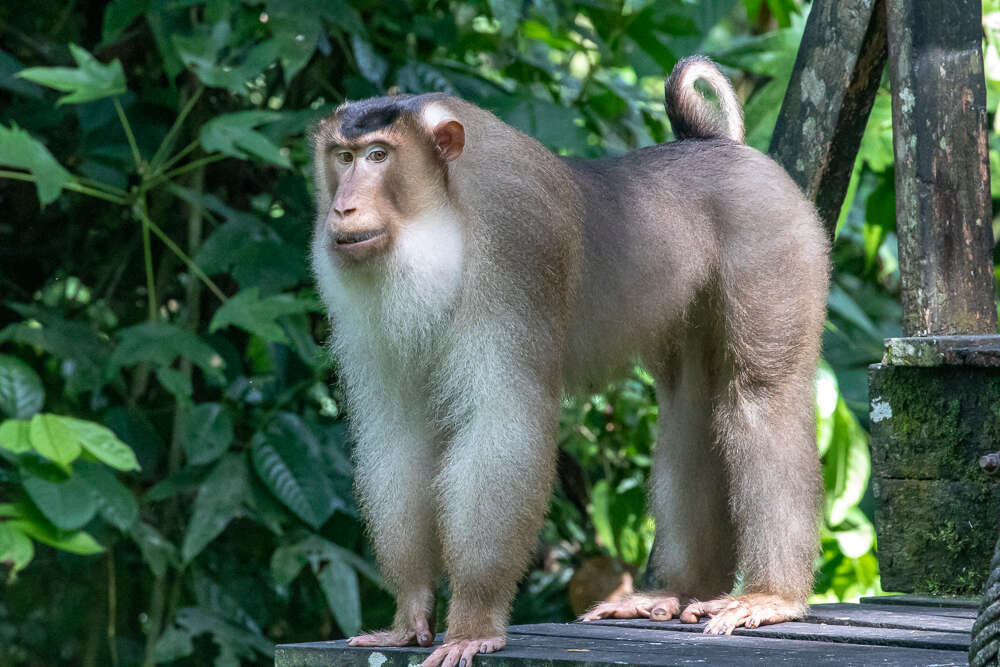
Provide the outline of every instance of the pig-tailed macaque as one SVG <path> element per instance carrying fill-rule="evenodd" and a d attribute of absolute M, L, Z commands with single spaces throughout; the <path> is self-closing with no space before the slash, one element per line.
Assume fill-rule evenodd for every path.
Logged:
<path fill-rule="evenodd" d="M 650 565 L 667 588 L 597 605 L 582 618 L 709 619 L 704 631 L 719 633 L 802 617 L 811 587 L 821 489 L 812 397 L 828 281 L 828 243 L 813 208 L 781 166 L 744 143 L 740 106 L 728 81 L 707 58 L 680 61 L 666 84 L 666 109 L 680 141 L 597 160 L 564 159 L 475 105 L 441 94 L 377 98 L 345 104 L 315 128 L 314 141 L 318 215 L 312 251 L 313 268 L 333 325 L 332 350 L 337 355 L 356 444 L 357 490 L 381 570 L 396 593 L 397 609 L 392 628 L 351 638 L 352 646 L 432 645 L 438 579 L 447 573 L 452 591 L 445 640 L 423 665 L 469 666 L 475 654 L 500 650 L 514 593 L 534 550 L 553 484 L 561 391 L 597 391 L 641 359 L 657 381 L 660 422 L 650 493 L 658 540 Z M 721 114 L 692 87 L 699 77 L 716 90 Z M 732 596 L 736 574 L 742 575 L 743 590 Z"/>

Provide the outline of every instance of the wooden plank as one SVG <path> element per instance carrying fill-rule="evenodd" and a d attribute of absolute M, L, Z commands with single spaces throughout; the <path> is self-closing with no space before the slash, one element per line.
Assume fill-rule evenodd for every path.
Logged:
<path fill-rule="evenodd" d="M 705 665 L 874 665 L 967 665 L 967 654 L 963 651 L 957 651 L 843 644 L 733 636 L 729 637 L 693 633 L 655 632 L 663 641 L 636 641 L 625 638 L 628 628 L 604 628 L 616 633 L 613 638 L 569 638 L 543 635 L 511 634 L 506 648 L 499 653 L 477 656 L 474 662 L 475 666 L 502 665 L 524 667 L 546 667 L 551 666 L 608 667 L 621 664 L 658 666 Z M 276 667 L 328 667 L 332 665 L 347 667 L 392 667 L 414 664 L 428 655 L 431 649 L 410 648 L 373 650 L 347 647 L 344 641 L 277 646 L 275 656 Z M 600 625 L 580 624 L 576 628 L 592 628 L 595 635 L 601 632 Z"/>
<path fill-rule="evenodd" d="M 877 92 L 887 55 L 884 0 L 814 0 L 773 136 L 769 152 L 782 164 L 815 205 L 832 239 L 862 136 Z"/>
<path fill-rule="evenodd" d="M 963 631 L 934 631 L 919 629 L 904 629 L 882 626 L 862 626 L 799 621 L 765 626 L 755 629 L 738 628 L 733 632 L 733 637 L 749 637 L 773 640 L 796 640 L 812 642 L 929 649 L 968 650 L 971 624 L 965 621 Z M 591 621 L 591 624 L 641 629 L 653 632 L 673 632 L 702 634 L 703 624 L 685 624 L 678 621 L 651 621 L 643 619 Z"/>
<path fill-rule="evenodd" d="M 945 334 L 996 334 L 997 316 L 994 295 L 992 216 L 987 135 L 986 92 L 982 51 L 981 0 L 887 0 L 890 72 L 892 80 L 897 224 L 902 288 L 903 330 L 906 336 Z"/>
<path fill-rule="evenodd" d="M 977 612 L 973 609 L 885 605 L 840 603 L 835 605 L 822 605 L 822 609 L 814 609 L 804 621 L 809 622 L 816 622 L 845 625 L 873 627 L 884 627 L 906 629 L 921 629 L 935 631 L 958 632 L 970 632 Z"/>
<path fill-rule="evenodd" d="M 936 607 L 955 610 L 978 610 L 982 600 L 971 598 L 959 598 L 943 596 L 895 595 L 860 597 L 859 604 L 865 605 L 870 604 Z"/>

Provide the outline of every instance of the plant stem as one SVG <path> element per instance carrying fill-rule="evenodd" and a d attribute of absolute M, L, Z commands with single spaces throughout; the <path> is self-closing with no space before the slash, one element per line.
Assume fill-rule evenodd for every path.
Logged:
<path fill-rule="evenodd" d="M 68 181 L 61 186 L 65 189 L 91 196 L 121 205 L 125 205 L 129 202 L 124 198 L 111 193 L 102 191 L 88 186 L 76 181 Z M 37 182 L 37 179 L 32 174 L 21 172 L 6 170 L 0 170 L 0 178 L 5 178 L 29 182 Z"/>
<path fill-rule="evenodd" d="M 187 101 L 164 138 L 150 162 L 150 169 L 154 174 L 158 169 L 159 163 L 163 160 L 176 136 L 188 115 L 192 110 L 202 94 L 204 90 L 204 85 L 199 83 L 198 86 Z"/>
<path fill-rule="evenodd" d="M 200 145 L 200 139 L 196 139 L 192 141 L 181 150 L 167 160 L 154 171 L 154 175 L 158 175 L 170 168 L 189 153 Z"/>
<path fill-rule="evenodd" d="M 117 647 L 116 627 L 117 605 L 116 582 L 116 572 L 114 556 L 114 551 L 113 546 L 108 549 L 107 567 L 108 569 L 108 619 L 107 634 L 109 645 L 109 650 L 112 667 L 118 667 L 119 663 Z"/>
<path fill-rule="evenodd" d="M 96 180 L 81 176 L 76 176 L 78 182 L 84 185 L 104 190 L 109 193 L 124 197 L 128 194 L 126 190 Z"/>
<path fill-rule="evenodd" d="M 146 203 L 144 195 L 133 208 L 133 214 L 138 217 L 142 225 L 142 234 L 148 305 L 148 321 L 155 321 L 157 317 L 157 309 L 156 290 L 153 267 L 150 232 L 151 221 L 145 211 Z"/>
<path fill-rule="evenodd" d="M 150 219 L 143 209 L 139 208 L 137 214 L 143 222 L 144 230 L 151 229 L 170 250 L 183 261 L 196 276 L 223 302 L 227 300 L 226 296 L 221 290 L 174 241 L 167 236 L 158 225 Z"/>
<path fill-rule="evenodd" d="M 204 165 L 210 164 L 229 157 L 227 154 L 216 153 L 186 164 L 169 172 L 163 174 L 162 178 L 169 180 L 175 177 Z"/>
<path fill-rule="evenodd" d="M 123 108 L 118 97 L 113 98 L 114 105 L 130 146 L 137 171 L 141 174 L 143 172 L 142 159 L 131 127 L 124 112 Z"/>

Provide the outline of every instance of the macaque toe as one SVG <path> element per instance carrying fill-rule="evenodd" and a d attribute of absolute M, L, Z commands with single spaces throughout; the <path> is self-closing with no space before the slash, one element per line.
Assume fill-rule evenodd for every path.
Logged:
<path fill-rule="evenodd" d="M 348 638 L 348 646 L 367 647 L 396 647 L 411 646 L 418 643 L 415 633 L 405 632 L 407 631 L 384 630 Z"/>
<path fill-rule="evenodd" d="M 447 641 L 434 651 L 421 663 L 421 667 L 472 667 L 474 656 L 479 653 L 489 653 L 497 651 L 504 647 L 506 643 L 506 638 L 502 636 L 465 640 Z"/>
<path fill-rule="evenodd" d="M 669 594 L 655 594 L 633 593 L 618 600 L 602 602 L 596 605 L 580 617 L 581 621 L 591 621 L 603 619 L 623 619 L 646 618 L 656 621 L 668 620 L 676 616 L 681 608 L 677 597 Z"/>
<path fill-rule="evenodd" d="M 756 628 L 762 625 L 773 624 L 800 618 L 805 614 L 806 605 L 776 595 L 762 594 L 749 594 L 735 597 L 727 596 L 706 602 L 693 602 L 681 614 L 681 622 L 694 623 L 706 616 L 711 617 L 703 632 L 710 634 L 731 634 L 736 627 Z"/>

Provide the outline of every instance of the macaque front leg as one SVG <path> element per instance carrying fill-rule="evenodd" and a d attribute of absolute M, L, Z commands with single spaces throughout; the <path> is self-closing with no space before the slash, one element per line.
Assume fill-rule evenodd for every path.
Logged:
<path fill-rule="evenodd" d="M 510 607 L 519 581 L 536 546 L 538 533 L 548 504 L 554 473 L 556 412 L 559 394 L 543 390 L 540 384 L 528 383 L 498 390 L 496 381 L 482 386 L 492 396 L 479 402 L 467 424 L 458 430 L 446 454 L 437 482 L 442 504 L 441 525 L 445 563 L 452 589 L 445 642 L 424 661 L 424 667 L 467 667 L 476 653 L 491 653 L 503 647 Z"/>
<path fill-rule="evenodd" d="M 392 628 L 360 635 L 349 640 L 351 646 L 429 646 L 433 643 L 435 594 L 441 567 L 440 547 L 435 518 L 437 504 L 431 484 L 435 474 L 434 451 L 434 434 L 420 417 L 423 412 L 419 403 L 407 405 L 379 401 L 356 419 L 358 442 L 356 449 L 356 468 L 357 490 L 382 574 L 396 594 L 397 608 Z"/>

